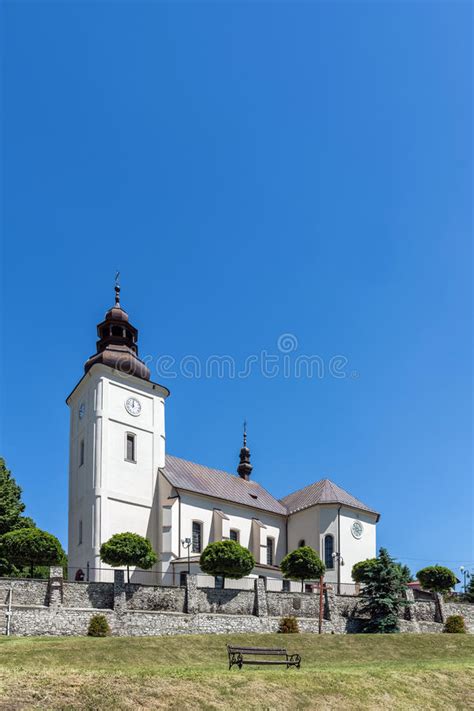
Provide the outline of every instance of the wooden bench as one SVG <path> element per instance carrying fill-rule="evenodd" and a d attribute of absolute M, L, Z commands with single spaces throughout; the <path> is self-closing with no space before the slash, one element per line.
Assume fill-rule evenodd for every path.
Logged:
<path fill-rule="evenodd" d="M 263 648 L 241 647 L 227 645 L 229 661 L 229 671 L 235 664 L 241 669 L 244 664 L 261 665 L 286 665 L 287 668 L 294 666 L 300 669 L 301 659 L 300 654 L 288 654 L 287 650 L 283 648 Z M 280 657 L 280 659 L 244 659 L 246 655 L 255 656 L 265 656 Z"/>

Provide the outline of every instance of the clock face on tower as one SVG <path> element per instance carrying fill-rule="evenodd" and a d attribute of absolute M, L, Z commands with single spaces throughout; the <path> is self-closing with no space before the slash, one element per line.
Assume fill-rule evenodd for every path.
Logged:
<path fill-rule="evenodd" d="M 125 408 L 129 414 L 135 417 L 139 416 L 141 412 L 141 404 L 139 400 L 133 397 L 129 397 L 125 402 Z"/>
<path fill-rule="evenodd" d="M 354 521 L 351 528 L 351 531 L 354 538 L 359 539 L 362 537 L 363 531 L 363 526 L 361 522 L 359 521 Z"/>

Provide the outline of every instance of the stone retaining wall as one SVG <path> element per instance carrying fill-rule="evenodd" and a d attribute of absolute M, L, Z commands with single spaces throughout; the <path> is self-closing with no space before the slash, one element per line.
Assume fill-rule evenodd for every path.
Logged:
<path fill-rule="evenodd" d="M 444 604 L 444 611 L 445 617 L 456 615 L 463 615 L 467 628 L 469 632 L 474 633 L 474 604 L 458 603 L 448 602 Z"/>
<path fill-rule="evenodd" d="M 132 610 L 155 611 L 185 612 L 185 589 L 183 588 L 161 586 L 157 587 L 145 586 L 137 584 L 124 584 L 125 594 L 126 608 Z"/>
<path fill-rule="evenodd" d="M 277 632 L 281 616 L 297 616 L 301 631 L 318 632 L 319 595 L 314 593 L 266 592 L 262 579 L 255 580 L 255 591 L 219 590 L 211 588 L 198 588 L 196 576 L 187 576 L 186 588 L 145 586 L 136 584 L 125 584 L 123 571 L 116 571 L 114 583 L 97 583 L 63 582 L 61 568 L 51 568 L 51 581 L 37 580 L 0 579 L 0 634 L 6 634 L 8 589 L 14 588 L 10 632 L 14 635 L 86 635 L 90 618 L 97 613 L 106 614 L 113 635 L 162 635 L 204 633 Z M 413 595 L 409 590 L 406 597 L 413 602 L 403 614 L 400 624 L 402 632 L 441 632 L 447 615 L 462 614 L 469 630 L 474 633 L 474 605 L 460 602 L 445 603 L 438 594 L 430 601 L 423 600 L 413 601 Z M 360 600 L 350 596 L 337 596 L 330 590 L 325 593 L 322 624 L 323 632 L 340 633 L 360 632 L 364 623 L 360 610 Z"/>
<path fill-rule="evenodd" d="M 195 610 L 199 613 L 212 613 L 242 615 L 253 615 L 255 607 L 255 595 L 254 591 L 249 591 L 226 589 L 204 588 L 196 588 L 197 604 Z"/>
<path fill-rule="evenodd" d="M 75 608 L 113 609 L 114 603 L 114 587 L 113 583 L 99 582 L 63 582 L 63 596 L 62 603 L 64 607 Z"/>
<path fill-rule="evenodd" d="M 437 611 L 435 602 L 433 601 L 428 602 L 423 600 L 419 600 L 413 605 L 415 612 L 417 621 L 421 621 L 432 622 L 436 620 Z"/>
<path fill-rule="evenodd" d="M 47 580 L 4 578 L 0 578 L 0 604 L 7 604 L 9 596 L 9 590 L 13 588 L 13 603 L 21 605 L 48 605 L 48 595 L 49 581 Z"/>
<path fill-rule="evenodd" d="M 62 608 L 25 608 L 14 608 L 11 620 L 11 634 L 19 636 L 86 636 L 90 618 L 99 612 L 107 617 L 113 636 L 157 636 L 183 634 L 230 634 L 268 632 L 278 632 L 280 618 L 271 616 L 259 617 L 252 615 L 194 614 L 163 612 L 127 611 L 123 613 L 103 609 L 99 611 Z M 318 620 L 313 618 L 299 618 L 300 632 L 318 633 Z M 421 623 L 419 631 L 427 633 L 442 633 L 443 625 L 439 623 Z M 333 621 L 323 620 L 322 633 L 336 633 L 340 631 Z M 351 633 L 360 631 L 360 620 L 353 618 L 342 632 Z M 416 631 L 412 622 L 402 620 L 401 631 L 407 633 Z M 0 627 L 5 628 L 5 610 L 0 607 Z"/>
<path fill-rule="evenodd" d="M 320 601 L 318 594 L 275 592 L 267 592 L 267 598 L 268 614 L 281 617 L 286 616 L 318 618 Z"/>

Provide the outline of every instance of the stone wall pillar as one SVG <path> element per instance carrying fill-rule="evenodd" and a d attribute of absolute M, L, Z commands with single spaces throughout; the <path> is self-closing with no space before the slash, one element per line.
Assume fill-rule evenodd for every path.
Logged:
<path fill-rule="evenodd" d="M 329 585 L 325 585 L 324 597 L 323 618 L 327 620 L 334 620 L 337 613 L 336 603 L 335 596 L 334 588 Z"/>
<path fill-rule="evenodd" d="M 446 619 L 445 603 L 443 597 L 441 593 L 435 592 L 437 593 L 433 593 L 435 600 L 435 621 L 444 624 Z"/>
<path fill-rule="evenodd" d="M 125 612 L 126 608 L 126 598 L 124 576 L 124 570 L 114 570 L 114 587 L 113 608 L 117 613 Z"/>
<path fill-rule="evenodd" d="M 416 612 L 416 607 L 414 593 L 411 588 L 407 587 L 405 593 L 406 599 L 409 604 L 405 609 L 405 618 L 413 623 L 413 628 L 415 632 L 419 632 L 420 630 Z"/>
<path fill-rule="evenodd" d="M 255 615 L 261 617 L 268 616 L 268 607 L 266 591 L 265 585 L 265 581 L 259 578 L 256 578 L 254 583 L 255 597 L 255 602 L 254 607 L 255 611 Z"/>
<path fill-rule="evenodd" d="M 197 576 L 195 575 L 187 574 L 186 578 L 185 601 L 185 611 L 189 614 L 196 614 L 198 611 L 197 584 Z"/>
<path fill-rule="evenodd" d="M 50 607 L 60 607 L 63 602 L 63 570 L 62 566 L 51 566 L 49 573 L 48 596 L 48 603 Z"/>

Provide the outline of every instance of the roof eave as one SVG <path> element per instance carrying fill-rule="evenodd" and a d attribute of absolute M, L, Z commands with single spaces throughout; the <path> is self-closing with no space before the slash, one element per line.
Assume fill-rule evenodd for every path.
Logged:
<path fill-rule="evenodd" d="M 330 502 L 326 501 L 324 502 L 318 502 L 310 504 L 290 510 L 288 506 L 288 516 L 308 509 L 317 506 L 341 506 L 365 513 L 371 514 L 376 516 L 376 523 L 380 520 L 381 514 L 373 510 L 368 509 L 348 504 L 338 501 L 334 501 Z"/>
<path fill-rule="evenodd" d="M 286 518 L 288 514 L 286 513 L 278 512 L 268 508 L 259 507 L 249 503 L 249 504 L 235 501 L 221 497 L 215 494 L 207 494 L 200 492 L 181 486 L 177 486 L 173 483 L 170 480 L 167 476 L 164 468 L 159 467 L 158 469 L 163 475 L 170 485 L 177 491 L 184 492 L 204 497 L 210 499 L 215 499 L 235 505 L 253 509 L 257 511 L 261 511 Z"/>

